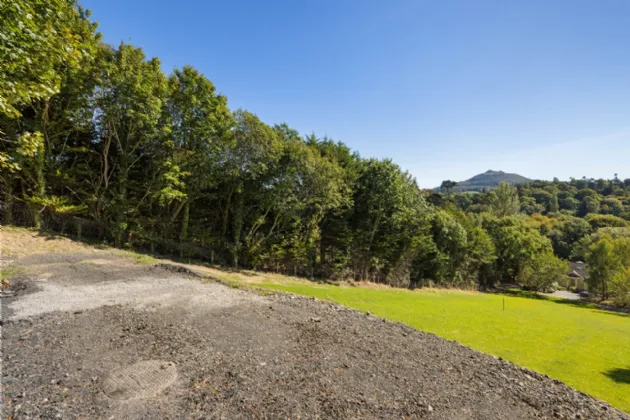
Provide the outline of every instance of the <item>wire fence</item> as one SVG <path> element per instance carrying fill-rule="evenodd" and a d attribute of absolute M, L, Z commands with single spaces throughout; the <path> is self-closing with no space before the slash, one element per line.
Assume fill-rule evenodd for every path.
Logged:
<path fill-rule="evenodd" d="M 207 244 L 203 244 L 187 241 L 182 241 L 164 238 L 147 232 L 156 232 L 143 226 L 135 226 L 135 228 L 121 234 L 120 247 L 127 249 L 150 254 L 154 256 L 165 256 L 186 259 L 207 261 L 213 263 L 222 261 L 221 255 L 212 247 Z M 114 246 L 116 242 L 113 234 L 105 224 L 88 218 L 74 215 L 60 214 L 44 210 L 39 213 L 40 230 L 50 232 L 79 241 L 109 245 Z M 13 203 L 10 214 L 0 205 L 0 224 L 31 228 L 36 227 L 35 215 L 31 207 L 22 203 Z"/>

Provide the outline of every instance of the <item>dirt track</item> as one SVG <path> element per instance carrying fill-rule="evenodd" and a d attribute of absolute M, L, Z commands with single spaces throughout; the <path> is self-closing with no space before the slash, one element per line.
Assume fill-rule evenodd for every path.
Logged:
<path fill-rule="evenodd" d="M 429 418 L 433 419 L 630 418 L 605 404 L 550 379 L 429 334 L 340 307 L 331 303 L 285 295 L 264 296 L 229 288 L 151 266 L 144 266 L 104 251 L 26 256 L 14 262 L 25 271 L 12 281 L 16 296 L 3 299 L 3 396 L 6 416 L 21 418 L 331 418 Z"/>

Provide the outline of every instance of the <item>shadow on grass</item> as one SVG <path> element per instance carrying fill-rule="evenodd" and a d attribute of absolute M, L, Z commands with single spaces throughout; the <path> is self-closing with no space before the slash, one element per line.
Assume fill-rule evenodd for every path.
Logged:
<path fill-rule="evenodd" d="M 549 296 L 530 291 L 515 289 L 504 289 L 496 292 L 501 295 L 547 301 L 559 304 L 572 306 L 586 309 L 590 309 L 594 312 L 603 314 L 623 317 L 630 318 L 630 315 L 624 309 L 611 307 L 608 306 L 604 307 L 592 302 L 577 300 L 564 299 L 559 297 Z"/>
<path fill-rule="evenodd" d="M 608 377 L 617 383 L 626 384 L 630 384 L 630 368 L 626 369 L 620 368 L 615 368 L 617 369 L 612 369 L 604 373 Z"/>
<path fill-rule="evenodd" d="M 498 291 L 498 294 L 515 297 L 528 298 L 528 299 L 543 300 L 563 304 L 587 308 L 597 308 L 597 305 L 592 303 L 579 300 L 573 300 L 561 298 L 562 297 L 549 296 L 532 291 L 521 290 L 517 289 L 505 289 Z"/>
<path fill-rule="evenodd" d="M 630 314 L 629 313 L 621 312 L 617 312 L 616 310 L 612 309 L 601 309 L 599 308 L 592 311 L 600 314 L 618 316 L 628 318 L 630 318 Z"/>

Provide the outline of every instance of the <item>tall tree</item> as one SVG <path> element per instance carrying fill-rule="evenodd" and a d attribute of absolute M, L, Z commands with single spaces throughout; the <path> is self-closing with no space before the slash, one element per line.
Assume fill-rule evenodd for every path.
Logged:
<path fill-rule="evenodd" d="M 379 160 L 371 159 L 365 162 L 365 166 L 358 181 L 354 199 L 355 206 L 352 221 L 354 233 L 353 258 L 355 275 L 362 279 L 382 280 L 390 275 L 397 262 L 402 262 L 416 247 L 416 239 L 428 226 L 426 217 L 428 208 L 413 179 L 389 160 Z"/>
<path fill-rule="evenodd" d="M 100 156 L 100 167 L 94 188 L 95 212 L 101 215 L 108 224 L 118 246 L 122 243 L 123 233 L 129 230 L 130 219 L 144 200 L 148 198 L 155 186 L 148 183 L 138 185 L 134 182 L 136 176 L 142 178 L 141 162 L 152 162 L 152 157 L 159 148 L 158 143 L 162 137 L 160 119 L 166 91 L 166 79 L 160 68 L 160 61 L 156 58 L 147 60 L 142 50 L 122 43 L 117 49 L 111 49 L 103 66 L 101 75 L 102 81 L 94 96 L 95 110 L 98 132 L 98 149 Z"/>
<path fill-rule="evenodd" d="M 520 203 L 517 189 L 511 184 L 503 182 L 490 194 L 490 209 L 493 214 L 498 217 L 512 216 L 518 214 L 520 210 Z"/>
<path fill-rule="evenodd" d="M 158 195 L 164 204 L 169 205 L 169 223 L 173 224 L 181 215 L 179 238 L 182 242 L 187 239 L 189 226 L 190 208 L 204 191 L 219 184 L 221 176 L 221 159 L 230 145 L 228 137 L 230 128 L 234 125 L 232 116 L 227 106 L 227 99 L 223 96 L 217 95 L 213 84 L 195 69 L 185 65 L 183 69 L 176 69 L 168 79 L 168 92 L 164 107 L 167 127 L 168 153 L 164 161 L 165 181 Z"/>
<path fill-rule="evenodd" d="M 592 292 L 596 291 L 600 293 L 603 300 L 609 298 L 609 290 L 610 282 L 620 273 L 624 271 L 630 264 L 630 238 L 615 238 L 606 234 L 590 245 L 585 258 L 589 268 L 589 276 L 587 280 L 589 288 Z"/>
<path fill-rule="evenodd" d="M 452 189 L 456 187 L 457 186 L 457 182 L 450 180 L 446 180 L 441 183 L 440 189 L 442 192 L 446 192 L 447 196 L 450 198 Z"/>
<path fill-rule="evenodd" d="M 558 198 L 557 194 L 553 194 L 550 198 L 549 202 L 548 211 L 551 213 L 555 213 L 559 211 L 559 205 Z"/>
<path fill-rule="evenodd" d="M 500 281 L 515 281 L 525 266 L 529 265 L 539 255 L 552 252 L 553 248 L 549 239 L 541 235 L 534 227 L 530 226 L 523 220 L 515 216 L 497 218 L 490 216 L 484 220 L 483 225 L 492 239 L 497 253 L 497 257 L 494 270 L 495 280 Z"/>
<path fill-rule="evenodd" d="M 85 79 L 86 69 L 90 68 L 100 37 L 95 33 L 96 25 L 89 21 L 89 15 L 73 1 L 57 0 L 49 2 L 31 0 L 21 2 L 7 1 L 0 4 L 0 17 L 4 23 L 0 29 L 0 60 L 7 65 L 0 66 L 0 167 L 6 176 L 0 176 L 5 194 L 5 217 L 11 221 L 17 180 L 22 193 L 20 199 L 31 206 L 34 225 L 40 227 L 40 214 L 46 208 L 67 199 L 57 197 L 50 197 L 47 188 L 48 172 L 54 172 L 60 161 L 58 154 L 63 153 L 69 138 L 78 125 L 79 115 L 87 106 L 80 98 L 86 99 Z"/>
<path fill-rule="evenodd" d="M 239 109 L 234 115 L 236 125 L 232 131 L 233 147 L 226 150 L 222 158 L 225 181 L 221 189 L 223 218 L 222 235 L 225 246 L 230 249 L 233 265 L 237 267 L 243 250 L 244 230 L 247 217 L 257 219 L 257 212 L 246 211 L 256 209 L 257 201 L 254 196 L 264 191 L 264 184 L 273 167 L 277 164 L 282 154 L 283 146 L 276 133 L 272 128 L 265 124 L 255 115 Z M 249 202 L 253 207 L 245 206 Z"/>
<path fill-rule="evenodd" d="M 610 287 L 611 291 L 614 295 L 613 299 L 615 303 L 619 306 L 623 306 L 627 307 L 630 303 L 630 264 L 624 268 L 620 268 L 613 276 L 611 280 Z"/>
<path fill-rule="evenodd" d="M 62 79 L 59 70 L 64 67 L 80 65 L 84 58 L 92 54 L 91 45 L 85 43 L 81 26 L 85 22 L 93 33 L 96 26 L 87 20 L 88 16 L 75 0 L 6 0 L 0 4 L 0 19 L 3 23 L 0 27 L 0 61 L 4 64 L 0 68 L 0 113 L 13 117 L 20 117 L 21 107 L 38 100 L 45 100 L 59 92 Z"/>
<path fill-rule="evenodd" d="M 569 267 L 568 263 L 559 259 L 551 252 L 545 252 L 535 256 L 534 258 L 527 262 L 517 276 L 519 283 L 531 289 L 542 292 L 553 290 L 554 283 L 560 283 L 566 278 Z"/>

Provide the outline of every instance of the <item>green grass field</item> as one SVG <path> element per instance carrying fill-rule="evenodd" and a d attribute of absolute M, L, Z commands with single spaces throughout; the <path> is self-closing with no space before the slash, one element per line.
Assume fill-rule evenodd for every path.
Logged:
<path fill-rule="evenodd" d="M 558 379 L 577 389 L 604 400 L 621 409 L 630 412 L 630 316 L 567 303 L 567 302 L 488 294 L 438 290 L 424 290 L 414 291 L 379 288 L 322 285 L 301 281 L 271 279 L 255 283 L 257 286 L 329 300 L 394 321 L 399 321 L 416 328 L 463 344 L 485 353 L 502 357 L 507 360 Z M 505 298 L 505 312 L 502 306 Z"/>

